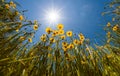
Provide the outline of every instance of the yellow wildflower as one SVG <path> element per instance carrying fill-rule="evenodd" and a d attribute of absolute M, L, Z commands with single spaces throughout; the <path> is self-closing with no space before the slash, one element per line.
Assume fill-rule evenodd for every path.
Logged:
<path fill-rule="evenodd" d="M 24 19 L 22 15 L 20 15 L 19 18 L 21 21 Z"/>
<path fill-rule="evenodd" d="M 15 15 L 18 15 L 20 13 L 17 11 L 15 11 Z"/>
<path fill-rule="evenodd" d="M 38 28 L 38 25 L 34 25 L 33 28 L 35 30 L 39 29 Z"/>
<path fill-rule="evenodd" d="M 69 44 L 68 48 L 71 49 L 75 48 L 73 47 L 75 46 L 71 43 L 72 44 Z"/>
<path fill-rule="evenodd" d="M 65 39 L 65 35 L 60 36 L 61 39 L 64 40 Z"/>
<path fill-rule="evenodd" d="M 14 5 L 13 1 L 10 1 L 10 6 L 13 6 Z"/>
<path fill-rule="evenodd" d="M 83 34 L 81 32 L 79 35 L 80 40 L 84 41 L 85 38 Z"/>
<path fill-rule="evenodd" d="M 9 4 L 5 4 L 5 8 L 8 9 L 10 8 Z"/>
<path fill-rule="evenodd" d="M 108 39 L 110 37 L 111 33 L 109 31 L 107 34 Z"/>
<path fill-rule="evenodd" d="M 115 18 L 112 18 L 112 21 L 115 21 Z"/>
<path fill-rule="evenodd" d="M 49 58 L 53 55 L 50 54 L 48 54 L 48 58 Z"/>
<path fill-rule="evenodd" d="M 66 34 L 69 38 L 70 37 L 72 36 L 72 31 L 67 31 Z"/>
<path fill-rule="evenodd" d="M 81 64 L 86 64 L 86 62 L 85 61 L 81 61 Z"/>
<path fill-rule="evenodd" d="M 44 33 L 40 38 L 41 41 L 45 42 L 46 40 L 46 35 Z"/>
<path fill-rule="evenodd" d="M 64 27 L 64 25 L 62 24 L 58 24 L 57 27 L 59 29 L 63 29 Z"/>
<path fill-rule="evenodd" d="M 38 24 L 37 20 L 34 20 L 34 25 L 37 25 Z"/>
<path fill-rule="evenodd" d="M 117 24 L 113 27 L 113 31 L 117 31 L 119 28 L 118 24 Z"/>
<path fill-rule="evenodd" d="M 67 46 L 63 46 L 62 48 L 65 53 L 68 49 L 68 47 Z"/>
<path fill-rule="evenodd" d="M 59 34 L 62 35 L 60 34 L 64 34 L 64 30 L 59 30 Z"/>
<path fill-rule="evenodd" d="M 86 51 L 89 51 L 89 48 L 87 46 Z"/>
<path fill-rule="evenodd" d="M 52 28 L 48 27 L 46 29 L 46 33 L 50 34 L 52 30 L 50 29 Z"/>
<path fill-rule="evenodd" d="M 28 38 L 28 40 L 31 44 L 32 42 L 32 38 Z"/>
<path fill-rule="evenodd" d="M 16 8 L 16 4 L 13 4 L 13 8 Z"/>
<path fill-rule="evenodd" d="M 107 55 L 108 60 L 109 59 L 113 57 L 112 54 L 108 54 L 110 55 Z"/>
<path fill-rule="evenodd" d="M 69 44 L 66 42 L 62 42 L 62 46 L 67 46 Z"/>
<path fill-rule="evenodd" d="M 80 45 L 83 44 L 83 40 L 80 40 L 79 43 Z"/>
<path fill-rule="evenodd" d="M 110 27 L 111 25 L 109 21 L 107 24 L 107 27 Z"/>
<path fill-rule="evenodd" d="M 54 38 L 50 38 L 50 42 L 53 43 L 55 42 L 55 39 Z"/>
<path fill-rule="evenodd" d="M 18 39 L 22 41 L 25 40 L 25 37 L 22 36 Z"/>
<path fill-rule="evenodd" d="M 76 39 L 72 42 L 76 45 L 80 44 L 79 43 L 79 40 Z"/>
<path fill-rule="evenodd" d="M 20 29 L 16 29 L 16 32 L 20 31 L 18 30 Z"/>

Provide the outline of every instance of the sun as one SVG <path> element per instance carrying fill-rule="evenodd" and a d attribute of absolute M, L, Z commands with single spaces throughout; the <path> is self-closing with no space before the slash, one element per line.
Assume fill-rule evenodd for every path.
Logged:
<path fill-rule="evenodd" d="M 58 21 L 59 19 L 59 15 L 56 11 L 52 11 L 47 14 L 48 18 L 49 21 L 50 19 L 50 22 L 54 23 Z"/>
<path fill-rule="evenodd" d="M 51 8 L 53 9 L 46 10 L 45 13 L 44 12 L 46 22 L 50 24 L 50 25 L 54 25 L 58 24 L 61 18 L 60 10 L 58 10 Z"/>

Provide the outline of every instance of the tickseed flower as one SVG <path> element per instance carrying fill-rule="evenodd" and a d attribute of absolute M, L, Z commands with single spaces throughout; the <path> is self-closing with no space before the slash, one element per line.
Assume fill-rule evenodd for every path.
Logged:
<path fill-rule="evenodd" d="M 52 33 L 53 31 L 52 36 L 53 37 L 54 37 L 58 35 L 59 34 L 58 30 L 53 30 Z"/>
<path fill-rule="evenodd" d="M 80 40 L 79 43 L 80 45 L 83 44 L 83 40 Z"/>
<path fill-rule="evenodd" d="M 20 31 L 18 30 L 20 29 L 16 29 L 16 32 Z"/>
<path fill-rule="evenodd" d="M 107 27 L 110 27 L 111 25 L 109 21 L 107 24 Z"/>
<path fill-rule="evenodd" d="M 50 42 L 53 43 L 55 42 L 55 39 L 54 38 L 50 38 Z"/>
<path fill-rule="evenodd" d="M 20 15 L 19 18 L 21 21 L 24 19 L 22 15 Z"/>
<path fill-rule="evenodd" d="M 72 36 L 72 31 L 67 31 L 66 34 L 69 38 L 70 37 Z"/>
<path fill-rule="evenodd" d="M 68 49 L 68 47 L 67 46 L 63 46 L 62 48 L 65 53 Z"/>
<path fill-rule="evenodd" d="M 5 4 L 5 8 L 8 9 L 10 8 L 9 4 Z"/>
<path fill-rule="evenodd" d="M 107 55 L 108 60 L 109 59 L 113 57 L 112 54 L 108 54 L 110 55 Z"/>
<path fill-rule="evenodd" d="M 25 37 L 22 36 L 18 39 L 22 41 L 25 40 Z"/>
<path fill-rule="evenodd" d="M 67 46 L 69 44 L 66 42 L 62 42 L 62 46 Z"/>
<path fill-rule="evenodd" d="M 31 44 L 32 42 L 32 38 L 28 38 L 28 40 Z"/>
<path fill-rule="evenodd" d="M 46 33 L 50 34 L 52 31 L 50 27 L 47 27 L 46 29 Z"/>
<path fill-rule="evenodd" d="M 64 40 L 65 39 L 65 35 L 60 36 L 61 39 Z"/>
<path fill-rule="evenodd" d="M 34 20 L 34 25 L 37 25 L 38 24 L 37 20 Z"/>
<path fill-rule="evenodd" d="M 68 47 L 69 49 L 73 49 L 74 47 L 74 46 L 71 42 Z"/>
<path fill-rule="evenodd" d="M 115 21 L 115 18 L 112 18 L 112 21 Z"/>
<path fill-rule="evenodd" d="M 76 45 L 80 44 L 79 43 L 79 40 L 76 39 L 72 42 Z"/>
<path fill-rule="evenodd" d="M 58 24 L 57 26 L 57 30 L 58 28 L 59 30 L 64 28 L 64 25 L 62 24 Z"/>
<path fill-rule="evenodd" d="M 10 6 L 13 6 L 14 5 L 13 1 L 10 1 Z"/>
<path fill-rule="evenodd" d="M 38 25 L 34 25 L 33 28 L 35 30 L 39 29 L 38 28 Z"/>
<path fill-rule="evenodd" d="M 81 61 L 81 64 L 86 64 L 86 62 L 85 61 Z"/>
<path fill-rule="evenodd" d="M 13 8 L 16 8 L 16 4 L 13 4 Z"/>
<path fill-rule="evenodd" d="M 48 54 L 48 58 L 49 58 L 53 55 L 50 54 Z"/>
<path fill-rule="evenodd" d="M 88 47 L 84 50 L 89 51 L 89 48 Z"/>
<path fill-rule="evenodd" d="M 18 15 L 20 13 L 17 11 L 15 11 L 15 15 Z"/>
<path fill-rule="evenodd" d="M 119 28 L 118 24 L 117 24 L 113 27 L 113 31 L 117 31 Z"/>
<path fill-rule="evenodd" d="M 56 32 L 53 32 L 52 35 L 52 37 L 55 37 L 56 36 Z"/>
<path fill-rule="evenodd" d="M 111 34 L 110 32 L 107 32 L 107 37 L 109 38 Z"/>
<path fill-rule="evenodd" d="M 59 34 L 61 35 L 64 34 L 64 30 L 59 30 Z"/>
<path fill-rule="evenodd" d="M 45 42 L 46 40 L 46 34 L 43 34 L 40 38 L 41 41 Z"/>
<path fill-rule="evenodd" d="M 79 36 L 80 40 L 84 41 L 84 39 L 85 39 L 83 34 L 81 33 L 77 36 Z"/>

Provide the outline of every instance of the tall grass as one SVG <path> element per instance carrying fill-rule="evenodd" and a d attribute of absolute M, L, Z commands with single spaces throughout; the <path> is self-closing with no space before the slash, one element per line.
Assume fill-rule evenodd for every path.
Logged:
<path fill-rule="evenodd" d="M 120 27 L 119 16 L 120 11 L 119 0 L 117 1 L 113 1 L 109 4 L 110 6 L 110 12 L 109 13 L 114 15 L 113 20 L 112 22 L 108 22 L 106 25 L 105 29 L 106 33 L 106 37 L 105 41 L 103 45 L 99 45 L 95 44 L 92 42 L 81 33 L 77 35 L 78 34 L 73 34 L 72 30 L 64 31 L 64 25 L 62 24 L 58 24 L 55 30 L 50 27 L 46 28 L 46 33 L 41 36 L 40 35 L 40 40 L 35 44 L 31 45 L 32 42 L 33 44 L 34 35 L 36 32 L 39 26 L 39 24 L 36 20 L 33 22 L 29 20 L 27 20 L 23 14 L 23 12 L 17 10 L 16 8 L 16 4 L 11 1 L 9 2 L 2 0 L 0 2 L 0 76 L 73 76 L 119 76 L 120 74 L 119 72 L 120 68 Z M 92 43 L 96 47 L 91 46 Z"/>

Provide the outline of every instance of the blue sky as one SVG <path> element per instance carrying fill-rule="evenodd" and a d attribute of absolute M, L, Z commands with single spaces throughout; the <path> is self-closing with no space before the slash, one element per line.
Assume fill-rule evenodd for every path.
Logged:
<path fill-rule="evenodd" d="M 43 20 L 44 16 L 45 15 L 44 10 L 51 9 L 54 4 L 55 9 L 61 9 L 61 15 L 59 15 L 63 18 L 59 20 L 58 23 L 60 23 L 64 24 L 65 28 L 65 30 L 73 30 L 75 34 L 76 33 L 82 32 L 87 37 L 91 38 L 91 39 L 95 37 L 95 33 L 103 33 L 103 27 L 107 22 L 108 21 L 111 19 L 106 17 L 107 16 L 102 16 L 101 13 L 105 11 L 104 8 L 105 4 L 109 2 L 111 0 L 17 0 L 17 1 L 22 7 L 19 8 L 27 10 L 29 11 L 25 13 L 25 15 L 28 19 L 33 20 L 38 20 L 42 25 L 39 29 L 37 35 L 37 36 L 44 32 L 45 31 L 44 29 L 48 26 L 50 26 L 51 25 L 46 22 L 48 21 Z"/>

